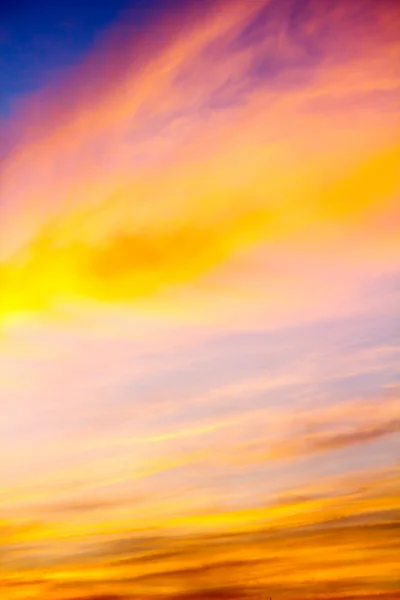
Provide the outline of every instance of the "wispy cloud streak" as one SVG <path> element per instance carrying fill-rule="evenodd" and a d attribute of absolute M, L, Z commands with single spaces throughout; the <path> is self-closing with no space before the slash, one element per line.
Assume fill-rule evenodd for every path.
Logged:
<path fill-rule="evenodd" d="M 85 600 L 274 598 L 333 600 L 395 600 L 398 595 L 399 408 L 400 138 L 400 82 L 399 5 L 393 1 L 236 0 L 200 3 L 167 2 L 139 32 L 129 11 L 78 65 L 17 105 L 0 135 L 0 505 L 0 584 L 4 600 Z"/>

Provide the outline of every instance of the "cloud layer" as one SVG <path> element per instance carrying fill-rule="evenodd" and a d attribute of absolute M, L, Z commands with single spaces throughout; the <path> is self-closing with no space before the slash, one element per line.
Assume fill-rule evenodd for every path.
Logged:
<path fill-rule="evenodd" d="M 131 12 L 99 41 L 82 63 L 16 106 L 0 138 L 0 483 L 0 583 L 4 600 L 244 599 L 249 598 L 395 600 L 399 593 L 397 555 L 399 523 L 399 336 L 400 47 L 396 25 L 400 19 L 398 3 L 365 1 L 236 0 L 229 2 L 167 3 L 139 33 Z"/>

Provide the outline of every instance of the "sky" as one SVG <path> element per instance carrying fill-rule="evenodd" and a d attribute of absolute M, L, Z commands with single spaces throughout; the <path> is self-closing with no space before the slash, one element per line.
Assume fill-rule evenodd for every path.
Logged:
<path fill-rule="evenodd" d="M 0 4 L 0 578 L 3 600 L 393 600 L 400 597 L 398 574 L 400 475 L 400 43 L 397 28 L 400 6 L 395 0 L 197 0 L 70 2 L 16 0 Z"/>

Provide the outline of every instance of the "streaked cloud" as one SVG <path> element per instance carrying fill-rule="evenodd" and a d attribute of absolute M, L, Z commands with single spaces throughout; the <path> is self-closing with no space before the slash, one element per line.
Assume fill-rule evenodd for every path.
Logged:
<path fill-rule="evenodd" d="M 1 583 L 4 600 L 87 600 L 252 598 L 394 600 L 399 591 L 396 559 L 399 523 L 399 335 L 400 45 L 396 26 L 400 13 L 396 2 L 236 0 L 200 3 L 172 3 L 138 35 L 130 13 L 95 44 L 87 57 L 58 80 L 16 105 L 0 139 L 0 423 Z"/>

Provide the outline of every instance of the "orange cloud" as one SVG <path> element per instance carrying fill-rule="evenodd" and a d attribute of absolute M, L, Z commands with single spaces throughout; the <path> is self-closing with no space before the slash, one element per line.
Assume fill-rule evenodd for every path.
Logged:
<path fill-rule="evenodd" d="M 5 397 L 0 432 L 5 448 L 1 460 L 2 533 L 0 540 L 2 600 L 92 600 L 238 598 L 393 599 L 398 591 L 397 548 L 399 484 L 390 443 L 399 432 L 398 389 L 393 385 L 398 341 L 386 332 L 398 294 L 400 158 L 399 80 L 400 46 L 398 38 L 399 7 L 393 2 L 296 2 L 292 0 L 206 2 L 170 14 L 137 37 L 128 18 L 58 85 L 25 100 L 5 130 L 13 144 L 0 143 L 0 322 L 2 326 L 0 392 Z M 375 343 L 346 320 L 347 342 L 331 348 L 324 335 L 342 335 L 337 322 L 320 324 L 319 317 L 353 313 L 376 318 Z M 388 473 L 360 472 L 359 458 L 371 441 L 383 447 L 371 469 L 385 463 Z M 291 313 L 296 324 L 309 321 L 308 328 L 282 333 L 281 343 L 264 325 L 280 326 Z M 333 453 L 346 449 L 349 464 L 341 477 L 325 477 L 325 468 L 343 469 Z M 248 325 L 254 346 L 236 333 Z M 313 351 L 295 342 L 312 338 Z"/>
<path fill-rule="evenodd" d="M 237 2 L 208 11 L 195 29 L 182 27 L 174 41 L 164 39 L 154 56 L 142 56 L 138 77 L 137 64 L 127 64 L 107 81 L 107 88 L 80 98 L 78 83 L 70 88 L 77 102 L 65 121 L 48 116 L 35 134 L 27 134 L 23 148 L 16 146 L 2 166 L 3 189 L 7 202 L 1 207 L 7 226 L 2 244 L 4 260 L 0 267 L 3 314 L 44 309 L 71 301 L 93 300 L 135 302 L 139 298 L 152 298 L 164 290 L 195 284 L 196 280 L 219 265 L 229 264 L 239 251 L 263 242 L 269 245 L 279 239 L 296 248 L 296 234 L 327 231 L 334 227 L 358 230 L 370 215 L 378 216 L 399 192 L 400 150 L 393 126 L 399 117 L 393 108 L 381 115 L 374 102 L 343 108 L 336 96 L 369 97 L 377 89 L 396 94 L 395 58 L 398 48 L 389 35 L 374 63 L 370 63 L 370 50 L 362 45 L 371 30 L 360 28 L 360 40 L 344 61 L 332 52 L 330 37 L 324 43 L 313 31 L 319 26 L 312 18 L 327 20 L 313 7 L 304 35 L 319 42 L 319 61 L 311 65 L 302 43 L 290 38 L 290 10 L 284 7 L 276 14 L 266 1 L 252 4 Z M 255 43 L 245 37 L 264 10 L 269 17 L 261 20 L 266 32 L 265 42 Z M 319 97 L 329 97 L 333 103 L 332 115 L 311 108 L 309 104 Z M 105 58 L 100 49 L 83 69 L 85 81 Z M 373 36 L 381 40 L 390 23 L 385 16 Z M 281 23 L 278 51 L 272 43 L 276 36 L 270 27 L 276 21 Z M 337 15 L 333 10 L 331 28 L 347 18 L 343 6 Z M 223 87 L 228 86 L 220 109 L 212 106 Z M 264 76 L 254 70 L 260 59 L 267 61 Z M 339 30 L 344 42 L 354 37 L 351 29 Z M 60 93 L 47 100 L 56 108 Z M 293 67 L 299 68 L 299 81 L 294 76 Z M 214 45 L 221 61 L 215 61 Z M 208 105 L 209 117 L 202 115 Z"/>
<path fill-rule="evenodd" d="M 373 596 L 384 597 L 388 587 L 396 584 L 396 565 L 393 555 L 398 525 L 395 497 L 386 496 L 380 480 L 369 477 L 374 498 L 367 499 L 363 490 L 349 489 L 347 493 L 336 490 L 334 494 L 271 504 L 265 507 L 248 511 L 201 515 L 179 521 L 180 526 L 191 526 L 189 531 L 179 533 L 174 529 L 168 534 L 140 531 L 97 538 L 95 546 L 86 545 L 76 546 L 72 537 L 68 540 L 69 551 L 56 559 L 56 545 L 51 555 L 46 553 L 46 546 L 35 546 L 37 566 L 30 565 L 32 550 L 26 546 L 17 579 L 13 576 L 12 563 L 6 563 L 3 580 L 7 600 L 13 597 L 12 592 L 18 580 L 21 589 L 44 593 L 50 600 L 69 597 L 91 598 L 97 591 L 104 594 L 158 598 L 167 591 L 170 598 L 180 598 L 192 594 L 218 594 L 218 590 L 240 589 L 250 598 L 271 593 L 298 599 L 300 593 L 311 593 L 322 598 L 332 598 L 332 590 L 338 590 L 338 598 Z M 236 526 L 228 532 L 224 528 L 228 522 Z M 77 551 L 82 561 L 76 563 Z M 297 551 L 300 543 L 303 551 Z"/>

